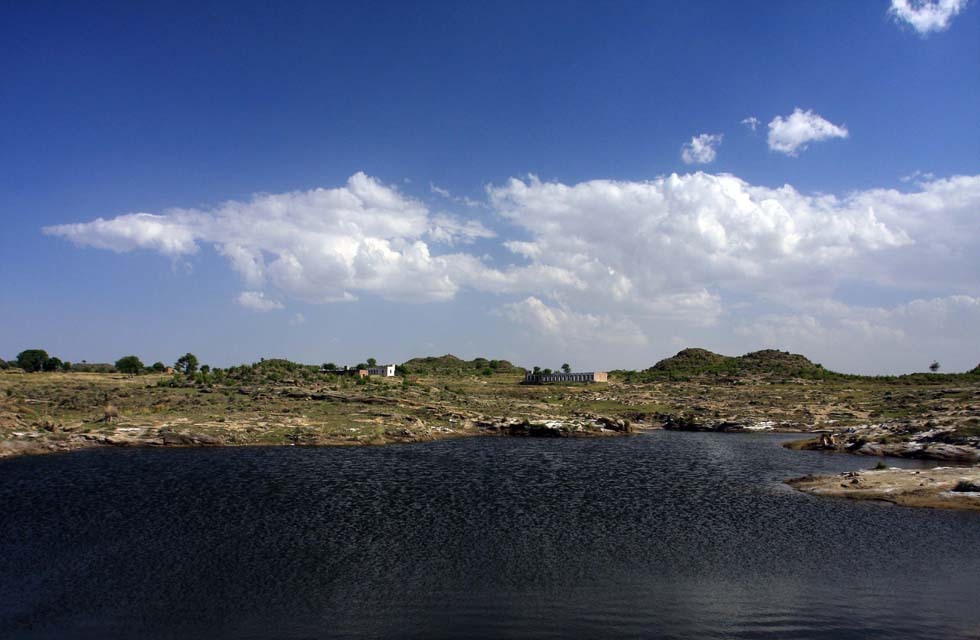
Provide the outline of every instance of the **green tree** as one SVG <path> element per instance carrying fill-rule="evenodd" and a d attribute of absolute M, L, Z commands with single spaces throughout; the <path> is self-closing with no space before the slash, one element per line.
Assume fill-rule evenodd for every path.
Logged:
<path fill-rule="evenodd" d="M 939 371 L 941 365 L 938 361 L 934 361 L 930 364 L 929 368 L 931 372 L 936 373 Z"/>
<path fill-rule="evenodd" d="M 41 371 L 49 356 L 46 351 L 39 349 L 29 349 L 18 354 L 16 360 L 17 366 L 27 372 L 34 372 Z"/>
<path fill-rule="evenodd" d="M 561 365 L 561 370 L 565 373 L 567 374 L 571 372 L 571 368 L 569 364 L 565 363 Z"/>
<path fill-rule="evenodd" d="M 377 366 L 377 360 L 374 358 L 368 358 L 367 360 L 367 364 L 369 367 L 373 367 Z"/>
<path fill-rule="evenodd" d="M 554 372 L 549 368 L 545 368 L 542 373 L 545 375 L 550 375 Z"/>
<path fill-rule="evenodd" d="M 177 372 L 182 373 L 189 378 L 193 377 L 198 368 L 198 358 L 193 354 L 188 352 L 179 358 L 175 363 L 174 368 Z"/>
<path fill-rule="evenodd" d="M 200 367 L 200 372 L 206 376 L 210 373 L 211 369 L 209 365 L 205 364 Z"/>
<path fill-rule="evenodd" d="M 47 372 L 54 372 L 60 370 L 62 366 L 62 362 L 59 358 L 55 357 L 48 357 L 43 364 L 43 370 Z"/>
<path fill-rule="evenodd" d="M 533 369 L 533 374 L 540 374 L 541 372 L 541 367 L 537 366 L 534 366 Z"/>
<path fill-rule="evenodd" d="M 1 358 L 0 359 L 0 370 L 8 369 L 10 367 L 10 363 L 9 363 Z"/>
<path fill-rule="evenodd" d="M 115 362 L 115 366 L 118 371 L 125 374 L 134 375 L 141 373 L 144 368 L 144 365 L 138 357 L 134 355 L 130 355 L 121 358 Z"/>
<path fill-rule="evenodd" d="M 163 362 L 157 361 L 151 365 L 151 369 L 155 372 L 163 372 L 167 369 Z"/>
<path fill-rule="evenodd" d="M 71 371 L 72 369 L 72 363 L 69 361 L 64 361 L 61 366 L 61 370 L 65 372 Z"/>
<path fill-rule="evenodd" d="M 358 363 L 355 368 L 359 370 L 368 368 L 369 365 L 365 363 Z"/>
<path fill-rule="evenodd" d="M 336 364 L 332 362 L 329 362 L 322 365 L 322 369 L 325 371 L 330 371 L 337 370 L 338 368 Z"/>

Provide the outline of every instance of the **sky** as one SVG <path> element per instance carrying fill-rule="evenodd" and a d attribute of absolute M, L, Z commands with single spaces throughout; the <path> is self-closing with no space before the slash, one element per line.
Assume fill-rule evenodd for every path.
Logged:
<path fill-rule="evenodd" d="M 398 362 L 423 355 L 506 358 L 520 365 L 584 369 L 645 368 L 687 346 L 734 355 L 769 347 L 801 353 L 833 370 L 874 374 L 923 371 L 936 359 L 945 371 L 962 371 L 980 364 L 980 4 L 975 0 L 870 0 L 863 2 L 441 2 L 113 4 L 7 3 L 0 11 L 0 355 L 11 360 L 21 349 L 40 348 L 69 361 L 113 361 L 126 354 L 170 363 L 188 350 L 215 367 L 280 356 L 308 363 Z"/>

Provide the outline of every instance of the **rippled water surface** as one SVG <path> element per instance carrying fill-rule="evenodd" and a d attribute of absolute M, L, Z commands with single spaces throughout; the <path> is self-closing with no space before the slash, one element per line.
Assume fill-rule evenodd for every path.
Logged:
<path fill-rule="evenodd" d="M 468 439 L 427 444 L 362 448 L 266 448 L 175 450 L 97 450 L 0 462 L 0 638 L 638 637 L 715 638 L 955 638 L 980 636 L 980 515 L 812 498 L 780 484 L 787 476 L 870 467 L 876 460 L 781 449 L 785 436 L 657 432 L 649 435 L 593 440 Z"/>

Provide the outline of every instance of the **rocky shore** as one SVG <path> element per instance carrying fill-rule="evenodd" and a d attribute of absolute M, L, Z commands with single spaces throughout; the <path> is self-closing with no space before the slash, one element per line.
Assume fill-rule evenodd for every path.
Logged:
<path fill-rule="evenodd" d="M 877 470 L 858 471 L 826 476 L 807 476 L 788 480 L 787 484 L 801 491 L 818 496 L 883 501 L 905 506 L 980 511 L 980 467 L 937 467 L 917 470 L 888 468 Z"/>
<path fill-rule="evenodd" d="M 980 462 L 980 436 L 962 436 L 952 427 L 933 426 L 903 422 L 854 425 L 833 433 L 824 433 L 815 438 L 787 444 L 788 448 L 800 450 L 816 450 L 848 453 L 871 456 L 889 456 L 919 459 L 928 459 L 967 463 Z"/>

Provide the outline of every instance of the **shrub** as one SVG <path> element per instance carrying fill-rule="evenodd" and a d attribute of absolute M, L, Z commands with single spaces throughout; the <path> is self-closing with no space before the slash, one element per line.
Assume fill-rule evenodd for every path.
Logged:
<path fill-rule="evenodd" d="M 959 480 L 952 490 L 956 492 L 980 492 L 980 484 L 976 483 L 966 480 Z"/>

